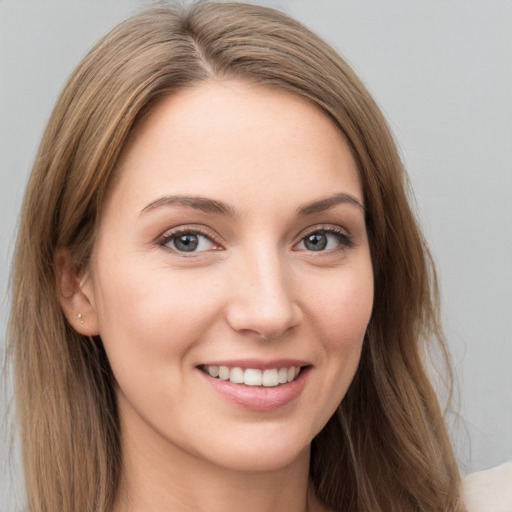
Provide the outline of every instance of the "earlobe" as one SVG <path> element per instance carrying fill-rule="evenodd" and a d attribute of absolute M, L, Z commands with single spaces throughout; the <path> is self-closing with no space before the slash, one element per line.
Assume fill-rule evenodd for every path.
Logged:
<path fill-rule="evenodd" d="M 75 264 L 70 251 L 65 249 L 61 249 L 57 251 L 55 258 L 55 263 L 58 297 L 63 311 L 70 325 L 79 333 L 86 336 L 94 336 L 99 334 L 99 328 L 95 306 L 92 286 L 88 277 L 80 274 Z"/>

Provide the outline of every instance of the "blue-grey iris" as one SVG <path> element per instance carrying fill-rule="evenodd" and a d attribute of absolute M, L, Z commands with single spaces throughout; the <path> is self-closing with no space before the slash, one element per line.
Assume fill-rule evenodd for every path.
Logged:
<path fill-rule="evenodd" d="M 199 242 L 197 234 L 184 234 L 176 237 L 173 242 L 176 249 L 183 252 L 192 252 L 197 249 Z"/>
<path fill-rule="evenodd" d="M 308 250 L 315 251 L 319 251 L 323 250 L 327 246 L 328 240 L 326 233 L 315 233 L 307 236 L 304 240 L 304 245 Z"/>

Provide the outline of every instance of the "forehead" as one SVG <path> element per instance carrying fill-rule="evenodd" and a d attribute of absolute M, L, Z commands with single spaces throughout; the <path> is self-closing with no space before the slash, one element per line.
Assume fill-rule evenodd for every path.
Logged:
<path fill-rule="evenodd" d="M 363 202 L 358 170 L 345 139 L 330 119 L 318 108 L 302 98 L 284 91 L 238 81 L 206 82 L 162 99 L 155 105 L 133 133 L 120 159 L 113 198 L 130 198 L 139 203 L 139 207 L 163 194 L 187 194 L 204 195 L 230 202 L 248 204 L 264 196 L 278 203 L 293 197 L 299 202 L 337 191 L 350 193 Z"/>

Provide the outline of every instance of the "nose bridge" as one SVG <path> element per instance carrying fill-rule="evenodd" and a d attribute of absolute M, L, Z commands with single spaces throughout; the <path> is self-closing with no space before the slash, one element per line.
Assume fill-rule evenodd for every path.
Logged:
<path fill-rule="evenodd" d="M 290 267 L 286 263 L 278 248 L 259 245 L 251 250 L 242 251 L 236 263 L 237 268 L 232 277 L 232 297 L 228 319 L 232 327 L 239 331 L 254 332 L 265 338 L 277 337 L 298 323 L 300 316 L 300 310 L 294 299 L 293 285 Z"/>

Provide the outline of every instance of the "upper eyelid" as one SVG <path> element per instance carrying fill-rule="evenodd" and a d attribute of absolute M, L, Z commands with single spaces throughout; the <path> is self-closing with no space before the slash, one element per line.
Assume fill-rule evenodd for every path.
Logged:
<path fill-rule="evenodd" d="M 182 233 L 191 233 L 200 235 L 206 237 L 212 242 L 223 247 L 225 245 L 221 237 L 208 228 L 200 225 L 191 224 L 191 225 L 185 224 L 169 228 L 156 238 L 156 243 L 163 245 L 170 239 Z M 344 235 L 349 238 L 353 238 L 348 230 L 341 226 L 334 224 L 315 224 L 305 228 L 297 235 L 291 245 L 295 245 L 301 242 L 307 236 L 316 232 L 323 232 Z"/>
<path fill-rule="evenodd" d="M 203 236 L 209 240 L 213 243 L 217 245 L 222 245 L 221 240 L 220 242 L 219 237 L 214 235 L 210 231 L 200 227 L 192 225 L 183 225 L 174 227 L 167 230 L 157 237 L 156 242 L 161 245 L 165 245 L 168 241 L 174 237 L 184 233 L 189 233 Z"/>
<path fill-rule="evenodd" d="M 304 239 L 308 236 L 318 232 L 330 234 L 334 236 L 338 236 L 341 244 L 346 246 L 346 248 L 355 246 L 355 243 L 353 237 L 348 230 L 338 225 L 328 224 L 324 224 L 322 225 L 317 225 L 311 226 L 302 231 L 298 239 L 293 243 L 293 247 L 295 247 L 301 243 L 303 243 Z M 319 251 L 318 254 L 322 254 L 326 251 Z"/>
<path fill-rule="evenodd" d="M 298 236 L 298 241 L 302 240 L 302 239 L 310 234 L 317 232 L 322 232 L 343 234 L 347 236 L 347 237 L 351 237 L 350 231 L 341 226 L 332 224 L 317 224 L 319 225 L 314 225 L 304 229 Z"/>

